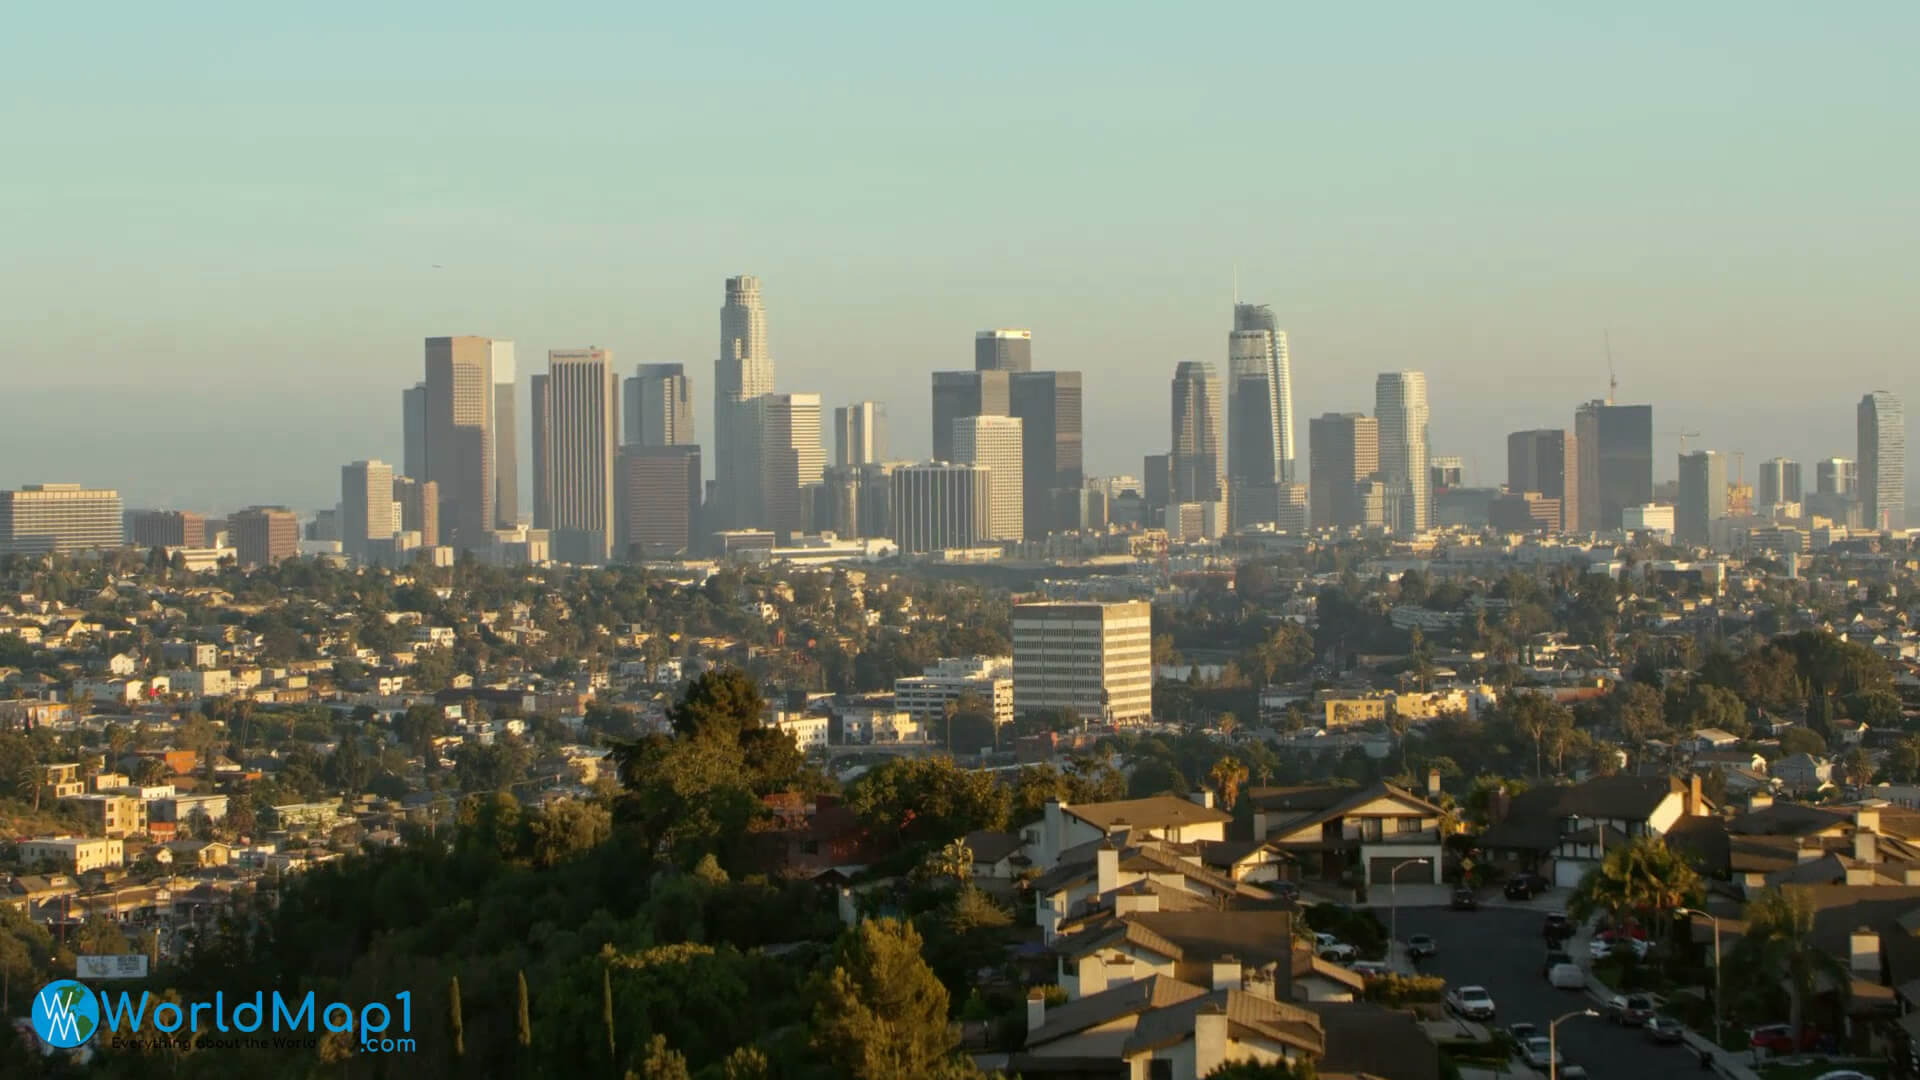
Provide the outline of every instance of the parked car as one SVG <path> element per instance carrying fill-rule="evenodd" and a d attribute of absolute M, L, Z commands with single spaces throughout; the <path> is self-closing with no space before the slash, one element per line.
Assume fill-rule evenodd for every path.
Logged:
<path fill-rule="evenodd" d="M 1589 1074 L 1583 1067 L 1576 1064 L 1563 1063 L 1558 1067 L 1557 1074 L 1560 1080 L 1588 1080 Z"/>
<path fill-rule="evenodd" d="M 1565 912 L 1548 912 L 1543 921 L 1543 937 L 1550 942 L 1561 941 L 1573 936 L 1575 928 Z"/>
<path fill-rule="evenodd" d="M 1437 943 L 1431 935 L 1423 934 L 1416 934 L 1409 937 L 1406 948 L 1409 959 L 1417 960 L 1436 956 L 1438 951 Z"/>
<path fill-rule="evenodd" d="M 1503 889 L 1504 896 L 1510 900 L 1529 900 L 1551 888 L 1551 883 L 1540 875 L 1529 873 L 1522 873 L 1509 878 Z"/>
<path fill-rule="evenodd" d="M 1330 944 L 1324 944 L 1319 947 L 1318 954 L 1321 958 L 1338 963 L 1349 963 L 1357 959 L 1357 951 L 1352 945 L 1335 941 Z"/>
<path fill-rule="evenodd" d="M 1819 1042 L 1819 1032 L 1810 1026 L 1803 1028 L 1797 1048 L 1793 1039 L 1791 1025 L 1783 1023 L 1757 1026 L 1751 1030 L 1749 1043 L 1752 1048 L 1765 1050 L 1772 1054 L 1792 1054 L 1799 1050 L 1810 1049 Z"/>
<path fill-rule="evenodd" d="M 1274 881 L 1266 884 L 1266 888 L 1278 898 L 1285 901 L 1295 901 L 1299 898 L 1300 890 L 1297 883 L 1290 881 Z"/>
<path fill-rule="evenodd" d="M 1445 997 L 1446 1006 L 1454 1012 L 1469 1019 L 1490 1021 L 1496 1018 L 1497 1010 L 1494 1001 L 1484 987 L 1476 985 L 1468 985 L 1449 990 Z"/>
<path fill-rule="evenodd" d="M 1549 971 L 1547 977 L 1551 986 L 1557 989 L 1580 990 L 1585 989 L 1587 981 L 1585 972 L 1577 965 L 1570 962 L 1554 965 Z"/>
<path fill-rule="evenodd" d="M 1644 959 L 1651 950 L 1651 944 L 1644 939 L 1628 937 L 1617 937 L 1610 939 L 1595 937 L 1590 943 L 1590 957 L 1594 960 L 1603 960 L 1616 953 L 1623 954 L 1630 952 L 1637 958 Z"/>
<path fill-rule="evenodd" d="M 1549 975 L 1553 967 L 1563 963 L 1573 963 L 1572 957 L 1565 950 L 1551 946 L 1547 949 L 1541 969 L 1542 977 Z"/>
<path fill-rule="evenodd" d="M 1562 1061 L 1560 1056 L 1548 1037 L 1536 1035 L 1526 1040 L 1520 1047 L 1521 1057 L 1529 1067 L 1536 1069 L 1558 1068 Z"/>
<path fill-rule="evenodd" d="M 1362 960 L 1348 965 L 1349 970 L 1366 978 L 1379 978 L 1390 974 L 1390 968 L 1383 962 Z"/>
<path fill-rule="evenodd" d="M 1507 1031 L 1516 1047 L 1524 1045 L 1528 1039 L 1535 1037 L 1540 1032 L 1536 1024 L 1522 1022 L 1518 1022 L 1508 1026 Z"/>
<path fill-rule="evenodd" d="M 1646 994 L 1630 994 L 1625 996 L 1615 995 L 1608 1002 L 1608 1018 L 1615 1023 L 1627 1026 L 1638 1026 L 1647 1022 L 1654 1014 L 1654 1001 Z"/>
<path fill-rule="evenodd" d="M 1677 1044 L 1681 1042 L 1686 1028 L 1674 1018 L 1656 1015 L 1647 1019 L 1644 1026 L 1647 1037 L 1653 1042 L 1665 1044 Z"/>
<path fill-rule="evenodd" d="M 1476 893 L 1471 889 L 1463 886 L 1455 889 L 1452 895 L 1451 906 L 1454 911 L 1472 911 L 1477 910 L 1479 906 Z"/>
<path fill-rule="evenodd" d="M 1828 1072 L 1819 1075 L 1813 1080 L 1874 1080 L 1869 1075 L 1858 1071 L 1842 1069 Z"/>

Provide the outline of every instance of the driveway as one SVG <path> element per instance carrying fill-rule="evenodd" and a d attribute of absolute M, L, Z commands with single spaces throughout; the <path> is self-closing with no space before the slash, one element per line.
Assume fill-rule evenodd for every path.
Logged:
<path fill-rule="evenodd" d="M 1541 935 L 1542 911 L 1536 908 L 1488 907 L 1476 912 L 1457 912 L 1435 907 L 1408 908 L 1403 905 L 1397 914 L 1401 939 L 1417 932 L 1434 935 L 1440 955 L 1422 962 L 1422 971 L 1446 978 L 1450 986 L 1481 985 L 1492 995 L 1499 1009 L 1498 1026 L 1529 1021 L 1544 1030 L 1548 1022 L 1565 1013 L 1596 1005 L 1582 992 L 1552 989 L 1539 971 L 1546 949 Z M 1639 1029 L 1618 1027 L 1601 1018 L 1575 1017 L 1558 1026 L 1558 1045 L 1564 1061 L 1584 1066 L 1593 1080 L 1696 1080 L 1703 1075 L 1696 1057 L 1684 1049 L 1650 1043 Z"/>

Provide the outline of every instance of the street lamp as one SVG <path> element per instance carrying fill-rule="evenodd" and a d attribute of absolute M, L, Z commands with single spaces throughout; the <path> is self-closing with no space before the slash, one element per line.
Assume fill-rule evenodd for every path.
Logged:
<path fill-rule="evenodd" d="M 1587 1008 L 1567 1013 L 1553 1020 L 1548 1026 L 1549 1034 L 1548 1073 L 1549 1080 L 1557 1080 L 1557 1027 L 1563 1021 L 1577 1017 L 1596 1017 L 1600 1014 L 1591 1008 Z"/>
<path fill-rule="evenodd" d="M 1717 917 L 1703 910 L 1684 907 L 1674 909 L 1675 915 L 1698 916 L 1709 919 L 1713 928 L 1714 962 L 1714 1026 L 1716 1046 L 1724 1045 L 1724 1037 L 1722 1027 L 1722 1003 L 1720 925 Z"/>
<path fill-rule="evenodd" d="M 1397 942 L 1397 875 L 1404 868 L 1415 865 L 1430 865 L 1430 859 L 1423 857 L 1401 861 L 1390 870 L 1390 947 Z"/>

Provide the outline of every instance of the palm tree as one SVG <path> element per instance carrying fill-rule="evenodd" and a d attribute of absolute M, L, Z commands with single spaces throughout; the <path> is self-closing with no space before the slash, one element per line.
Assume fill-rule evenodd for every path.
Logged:
<path fill-rule="evenodd" d="M 1852 978 L 1846 961 L 1820 948 L 1813 940 L 1814 908 L 1805 890 L 1774 887 L 1758 894 L 1744 909 L 1749 928 L 1740 946 L 1759 962 L 1758 970 L 1782 977 L 1789 997 L 1789 1026 L 1796 1035 L 1804 1029 L 1805 1005 L 1824 982 L 1836 988 L 1843 996 L 1849 992 Z"/>
<path fill-rule="evenodd" d="M 1237 799 L 1237 794 L 1240 786 L 1248 777 L 1247 767 L 1236 757 L 1227 754 L 1215 762 L 1208 774 L 1209 780 L 1219 795 L 1224 808 L 1231 810 Z"/>
<path fill-rule="evenodd" d="M 1695 870 L 1659 837 L 1643 836 L 1608 852 L 1600 865 L 1587 873 L 1568 902 L 1569 913 L 1581 921 L 1596 912 L 1606 912 L 1617 924 L 1634 914 L 1645 914 L 1656 927 L 1664 929 L 1676 909 L 1687 905 L 1700 891 L 1701 882 Z"/>

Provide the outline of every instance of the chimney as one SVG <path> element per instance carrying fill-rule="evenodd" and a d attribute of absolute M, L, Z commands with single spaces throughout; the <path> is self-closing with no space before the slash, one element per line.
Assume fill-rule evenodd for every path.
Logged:
<path fill-rule="evenodd" d="M 1202 786 L 1189 793 L 1188 799 L 1197 805 L 1210 809 L 1214 807 L 1215 799 L 1213 791 Z"/>
<path fill-rule="evenodd" d="M 1856 976 L 1870 976 L 1877 979 L 1880 973 L 1881 959 L 1879 934 L 1862 925 L 1850 934 L 1850 969 Z"/>
<path fill-rule="evenodd" d="M 1429 800 L 1437 799 L 1442 794 L 1440 772 L 1436 769 L 1429 768 L 1426 778 L 1426 792 Z"/>
<path fill-rule="evenodd" d="M 1826 853 L 1824 849 L 1817 846 L 1808 846 L 1803 842 L 1796 852 L 1796 861 L 1800 864 L 1811 862 L 1823 857 Z"/>
<path fill-rule="evenodd" d="M 1861 808 L 1854 811 L 1854 823 L 1856 830 L 1877 833 L 1880 822 L 1880 816 L 1877 808 Z"/>
<path fill-rule="evenodd" d="M 1211 988 L 1217 991 L 1242 989 L 1243 975 L 1241 964 L 1232 954 L 1224 954 L 1215 960 L 1212 965 Z"/>
<path fill-rule="evenodd" d="M 1102 844 L 1096 851 L 1096 894 L 1103 895 L 1118 887 L 1118 861 L 1119 851 L 1108 841 Z"/>
<path fill-rule="evenodd" d="M 1770 793 L 1756 792 L 1748 796 L 1747 809 L 1750 813 L 1770 808 L 1774 802 Z"/>
<path fill-rule="evenodd" d="M 1223 1002 L 1210 1001 L 1199 1009 L 1194 1018 L 1194 1076 L 1209 1076 L 1225 1063 L 1227 1050 L 1228 1022 Z"/>
<path fill-rule="evenodd" d="M 1064 817 L 1063 812 L 1064 804 L 1056 798 L 1050 798 L 1045 802 L 1042 831 L 1041 866 L 1045 869 L 1051 869 L 1056 863 L 1063 846 Z"/>
<path fill-rule="evenodd" d="M 1257 804 L 1252 816 L 1253 834 L 1254 839 L 1262 841 L 1266 840 L 1268 835 L 1268 822 L 1265 810 L 1258 808 Z"/>
<path fill-rule="evenodd" d="M 1856 828 L 1853 837 L 1853 858 L 1861 863 L 1872 864 L 1877 863 L 1877 837 L 1874 831 L 1864 828 Z"/>
<path fill-rule="evenodd" d="M 1685 814 L 1689 816 L 1699 816 L 1708 813 L 1702 791 L 1700 773 L 1690 773 L 1686 795 Z"/>
<path fill-rule="evenodd" d="M 1035 989 L 1030 992 L 1027 1002 L 1027 1029 L 1029 1037 L 1042 1028 L 1045 1022 L 1046 1006 L 1045 995 L 1041 990 Z"/>

